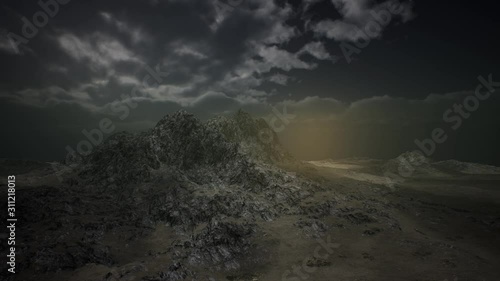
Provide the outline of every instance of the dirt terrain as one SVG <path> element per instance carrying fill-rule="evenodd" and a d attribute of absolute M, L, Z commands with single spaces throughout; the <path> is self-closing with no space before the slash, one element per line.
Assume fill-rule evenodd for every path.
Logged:
<path fill-rule="evenodd" d="M 352 175 L 346 177 L 337 169 L 350 170 L 352 166 L 337 168 L 316 166 L 305 164 L 301 166 L 286 167 L 320 183 L 325 188 L 301 204 L 305 207 L 313 209 L 334 199 L 336 203 L 326 215 L 322 209 L 307 216 L 295 215 L 283 216 L 271 221 L 256 221 L 258 233 L 252 237 L 253 248 L 241 258 L 242 266 L 236 270 L 204 270 L 198 268 L 196 280 L 424 280 L 497 280 L 500 261 L 500 175 L 466 175 L 462 177 L 410 179 L 393 191 L 385 186 L 354 179 Z M 26 245 L 31 245 L 48 235 L 54 243 L 54 248 L 60 247 L 57 240 L 73 241 L 75 245 L 66 245 L 65 251 L 93 251 L 94 261 L 73 269 L 45 268 L 47 272 L 37 273 L 36 267 L 20 271 L 15 280 L 139 280 L 164 269 L 172 260 L 169 254 L 174 243 L 183 238 L 173 228 L 164 223 L 138 225 L 138 218 L 132 223 L 125 210 L 104 194 L 89 194 L 64 190 L 53 181 L 54 186 L 22 186 L 18 189 L 21 206 L 26 205 L 31 193 L 40 205 L 25 208 L 66 208 L 66 210 L 51 209 L 48 217 L 25 219 L 21 225 L 20 240 L 31 239 Z M 83 225 L 87 236 L 103 232 L 98 244 L 86 248 L 78 234 L 61 233 L 60 229 L 63 224 Z M 322 245 L 318 239 L 335 244 L 330 250 L 322 249 L 320 259 L 314 257 L 316 248 Z M 18 175 L 18 181 L 33 177 L 35 173 L 28 176 Z M 117 224 L 109 232 L 102 228 L 110 224 Z M 360 161 L 357 167 L 371 168 Z M 108 250 L 99 254 L 99 248 Z M 338 165 L 347 164 L 342 162 L 332 163 Z"/>
<path fill-rule="evenodd" d="M 457 162 L 430 162 L 394 186 L 387 186 L 383 171 L 392 168 L 395 160 L 348 159 L 339 161 L 255 161 L 240 157 L 242 152 L 223 142 L 204 141 L 203 146 L 213 154 L 212 144 L 224 151 L 223 162 L 211 162 L 206 166 L 185 167 L 186 161 L 175 167 L 172 161 L 179 159 L 204 159 L 197 148 L 193 157 L 187 148 L 185 158 L 167 154 L 154 169 L 147 165 L 155 161 L 141 155 L 149 155 L 149 136 L 126 136 L 110 141 L 76 169 L 60 164 L 67 168 L 60 181 L 53 164 L 28 161 L 2 160 L 2 174 L 16 174 L 17 211 L 19 218 L 17 233 L 17 275 L 2 274 L 2 280 L 98 281 L 105 280 L 322 280 L 357 281 L 400 280 L 425 281 L 498 280 L 500 259 L 500 176 L 496 167 Z M 138 170 L 137 166 L 113 160 L 116 153 L 139 162 L 141 179 L 135 177 L 125 181 L 119 178 L 120 174 Z M 194 133 L 213 135 L 213 131 L 206 132 L 196 119 L 187 123 Z M 89 182 L 73 175 L 78 172 L 82 175 L 90 171 L 99 182 Z M 139 154 L 126 150 L 129 141 L 142 149 Z M 6 233 L 2 233 L 1 252 L 6 252 Z M 154 136 L 162 136 L 164 127 L 159 127 Z M 177 134 L 174 127 L 168 127 L 169 136 Z M 100 162 L 105 162 L 114 169 L 103 169 Z M 254 145 L 247 141 L 243 151 Z M 163 126 L 170 124 L 168 120 L 158 123 Z M 168 118 L 187 118 L 183 115 Z M 181 137 L 190 139 L 191 134 Z"/>

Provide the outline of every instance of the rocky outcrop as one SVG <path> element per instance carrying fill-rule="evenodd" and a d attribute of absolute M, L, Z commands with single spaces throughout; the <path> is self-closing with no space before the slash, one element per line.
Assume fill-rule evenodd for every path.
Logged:
<path fill-rule="evenodd" d="M 201 266 L 224 270 L 239 269 L 239 261 L 251 247 L 250 238 L 258 230 L 255 221 L 271 221 L 284 214 L 298 215 L 308 211 L 299 203 L 321 187 L 292 173 L 277 168 L 274 164 L 295 161 L 281 145 L 276 135 L 263 119 L 256 119 L 241 111 L 229 117 L 219 117 L 203 122 L 185 111 L 179 111 L 160 120 L 152 130 L 139 134 L 119 133 L 112 136 L 85 158 L 78 168 L 79 184 L 88 189 L 101 191 L 117 202 L 127 202 L 132 218 L 137 218 L 136 225 L 143 227 L 160 222 L 165 223 L 185 238 L 172 246 L 170 253 L 174 261 L 170 268 L 158 276 L 153 276 L 148 280 L 179 280 L 193 274 L 185 266 Z M 63 261 L 54 264 L 64 265 Z M 99 264 L 105 261 L 95 260 Z"/>
<path fill-rule="evenodd" d="M 227 181 L 242 180 L 237 178 L 246 174 L 254 162 L 264 162 L 271 163 L 293 160 L 280 144 L 278 138 L 263 119 L 254 119 L 246 113 L 240 111 L 231 117 L 218 117 L 203 123 L 192 115 L 184 111 L 179 111 L 160 120 L 152 130 L 141 134 L 135 135 L 123 132 L 112 136 L 99 146 L 88 156 L 84 158 L 82 165 L 78 168 L 80 178 L 87 182 L 104 185 L 120 185 L 147 181 L 151 179 L 152 171 L 157 170 L 161 167 L 171 170 L 177 170 L 188 175 L 196 175 L 215 179 L 219 178 Z M 271 139 L 263 139 L 259 137 L 264 133 L 273 135 Z"/>
<path fill-rule="evenodd" d="M 277 162 L 292 161 L 292 157 L 281 144 L 276 134 L 262 118 L 255 119 L 249 114 L 239 110 L 237 113 L 230 117 L 219 116 L 207 122 L 207 126 L 223 134 L 226 140 L 239 144 L 238 148 L 241 153 L 264 162 L 273 163 Z"/>

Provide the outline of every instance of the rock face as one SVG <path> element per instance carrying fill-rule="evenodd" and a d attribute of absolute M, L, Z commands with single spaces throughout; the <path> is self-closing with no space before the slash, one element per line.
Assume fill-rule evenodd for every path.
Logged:
<path fill-rule="evenodd" d="M 220 116 L 210 120 L 207 123 L 208 126 L 222 133 L 226 140 L 239 144 L 239 151 L 244 154 L 256 159 L 266 162 L 274 162 L 293 161 L 291 155 L 284 149 L 279 141 L 277 136 L 263 119 L 254 119 L 249 114 L 239 110 L 232 118 Z"/>
<path fill-rule="evenodd" d="M 343 271 L 349 274 L 338 278 L 367 280 L 366 269 L 352 276 L 352 265 L 371 268 L 388 270 L 389 275 L 380 275 L 378 280 L 408 280 L 421 273 L 416 271 L 393 277 L 393 256 L 402 255 L 400 268 L 428 268 L 425 280 L 443 279 L 456 273 L 456 269 L 447 272 L 440 264 L 466 269 L 464 280 L 476 280 L 477 272 L 495 272 L 493 264 L 480 256 L 494 256 L 484 250 L 484 237 L 490 237 L 493 242 L 500 227 L 497 205 L 491 208 L 492 212 L 476 211 L 468 206 L 447 205 L 443 196 L 426 197 L 419 192 L 400 192 L 388 193 L 379 186 L 356 179 L 332 177 L 331 173 L 294 161 L 285 151 L 266 123 L 242 112 L 230 117 L 218 117 L 203 123 L 184 111 L 164 117 L 151 131 L 139 134 L 120 133 L 112 136 L 74 169 L 60 164 L 70 171 L 61 175 L 66 181 L 50 181 L 52 169 L 48 164 L 17 162 L 16 172 L 27 172 L 23 165 L 34 166 L 37 170 L 18 176 L 19 180 L 32 177 L 16 191 L 16 208 L 20 210 L 17 236 L 16 278 L 5 269 L 0 271 L 0 280 L 100 281 L 235 280 L 300 280 L 300 275 L 282 275 L 300 265 L 310 267 L 308 272 L 324 270 L 325 280 Z M 452 161 L 434 162 L 415 153 L 405 153 L 400 158 L 388 161 L 384 168 L 397 172 L 410 166 L 415 167 L 414 175 L 436 175 L 435 168 L 455 177 L 473 169 L 493 173 L 493 168 Z M 381 160 L 342 162 L 342 169 L 362 169 L 378 171 Z M 327 256 L 311 256 L 319 245 L 326 248 L 320 251 Z M 477 249 L 469 248 L 477 238 L 483 239 Z M 0 251 L 8 253 L 8 243 L 0 243 Z M 464 231 L 475 226 L 479 234 Z M 2 200 L 3 208 L 7 209 L 7 200 Z M 486 280 L 496 280 L 493 274 Z M 429 264 L 437 265 L 434 272 Z M 464 236 L 473 234 L 473 240 Z M 309 280 L 318 280 L 311 275 Z"/>
<path fill-rule="evenodd" d="M 80 177 L 92 183 L 109 184 L 123 184 L 141 182 L 148 180 L 153 170 L 157 170 L 161 167 L 187 172 L 186 175 L 195 174 L 208 168 L 216 173 L 216 177 L 232 178 L 242 173 L 254 161 L 271 163 L 293 160 L 280 144 L 276 135 L 263 119 L 254 119 L 246 113 L 240 111 L 230 118 L 224 117 L 218 117 L 203 123 L 191 114 L 184 111 L 180 111 L 172 115 L 168 115 L 161 120 L 157 124 L 151 131 L 137 135 L 126 133 L 119 133 L 112 136 L 94 150 L 92 154 L 85 158 L 80 169 Z"/>
<path fill-rule="evenodd" d="M 303 199 L 310 197 L 319 186 L 292 173 L 279 169 L 274 164 L 295 161 L 281 145 L 277 137 L 264 120 L 256 119 L 241 111 L 230 117 L 217 117 L 204 123 L 182 110 L 160 120 L 152 130 L 139 134 L 119 133 L 112 136 L 85 158 L 77 169 L 79 178 L 76 184 L 92 193 L 101 192 L 121 210 L 128 209 L 127 216 L 131 218 L 129 223 L 124 223 L 125 216 L 122 212 L 115 221 L 108 219 L 110 223 L 108 231 L 131 224 L 141 229 L 160 223 L 166 224 L 184 239 L 173 244 L 168 253 L 173 261 L 167 270 L 143 280 L 181 280 L 195 274 L 187 268 L 193 265 L 225 271 L 240 268 L 240 261 L 252 247 L 252 237 L 258 230 L 257 221 L 271 221 L 283 215 L 300 215 L 314 212 L 299 204 Z M 77 260 L 74 265 L 49 255 L 37 256 L 33 263 L 42 271 L 76 267 L 85 261 L 103 264 L 110 263 L 105 252 L 92 252 L 99 239 L 82 249 L 82 258 Z M 325 227 L 319 222 L 311 225 L 311 232 L 321 231 Z M 328 213 L 335 203 L 331 205 L 319 208 Z M 52 261 L 55 267 L 47 267 Z"/>

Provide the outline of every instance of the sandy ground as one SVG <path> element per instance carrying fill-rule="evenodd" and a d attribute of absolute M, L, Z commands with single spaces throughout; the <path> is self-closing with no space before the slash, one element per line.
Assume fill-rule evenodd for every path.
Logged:
<path fill-rule="evenodd" d="M 238 270 L 224 272 L 207 269 L 196 269 L 200 280 L 294 280 L 382 281 L 393 280 L 432 281 L 499 281 L 500 247 L 500 175 L 492 174 L 473 175 L 468 173 L 452 174 L 448 177 L 411 177 L 392 190 L 385 185 L 385 179 L 378 171 L 379 161 L 351 160 L 335 162 L 330 161 L 310 162 L 304 165 L 283 167 L 302 176 L 315 180 L 325 188 L 303 205 L 311 208 L 334 200 L 335 205 L 330 214 L 304 217 L 298 216 L 283 216 L 268 222 L 258 222 L 258 234 L 253 236 L 254 249 L 241 261 L 242 267 Z M 75 270 L 44 273 L 22 272 L 14 280 L 88 281 L 107 280 L 140 280 L 145 276 L 164 269 L 171 262 L 166 252 L 169 246 L 178 239 L 176 232 L 164 224 L 156 224 L 152 230 L 131 241 L 126 234 L 129 230 L 124 228 L 105 235 L 102 243 L 109 247 L 116 263 L 112 266 L 89 264 Z M 55 180 L 39 171 L 36 176 L 43 180 L 43 185 Z M 120 279 L 108 279 L 109 272 L 118 272 L 123 275 Z M 296 227 L 301 221 L 310 222 L 304 227 Z"/>
<path fill-rule="evenodd" d="M 341 246 L 336 254 L 332 254 L 332 268 L 322 268 L 310 276 L 312 280 L 484 280 L 498 280 L 499 269 L 495 265 L 500 264 L 500 177 L 495 173 L 483 173 L 476 175 L 467 172 L 462 175 L 450 174 L 449 177 L 426 175 L 422 178 L 414 177 L 407 179 L 393 190 L 387 188 L 380 174 L 365 172 L 377 170 L 370 166 L 375 162 L 354 164 L 356 160 L 336 162 L 326 161 L 308 163 L 317 167 L 308 173 L 309 177 L 321 177 L 325 183 L 336 185 L 336 190 L 346 197 L 355 199 L 346 201 L 346 208 L 352 208 L 358 204 L 379 208 L 398 221 L 401 229 L 391 229 L 378 222 L 340 227 L 335 227 L 328 232 Z M 365 231 L 374 228 L 383 230 L 374 235 L 364 235 Z"/>

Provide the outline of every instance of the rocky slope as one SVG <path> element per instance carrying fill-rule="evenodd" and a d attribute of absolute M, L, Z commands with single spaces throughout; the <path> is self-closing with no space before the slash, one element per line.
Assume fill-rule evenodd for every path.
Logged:
<path fill-rule="evenodd" d="M 467 175 L 467 181 L 438 178 L 434 180 L 419 172 L 393 190 L 372 179 L 384 178 L 383 169 L 398 169 L 401 160 L 388 161 L 357 159 L 342 162 L 322 161 L 313 166 L 293 160 L 281 146 L 266 123 L 241 112 L 229 117 L 219 117 L 203 123 L 184 111 L 164 117 L 152 130 L 136 135 L 121 132 L 111 137 L 80 163 L 69 167 L 62 164 L 52 165 L 16 162 L 18 224 L 17 275 L 8 275 L 3 267 L 0 272 L 0 280 L 45 281 L 121 281 L 228 280 L 232 281 L 311 280 L 497 280 L 497 265 L 500 261 L 498 230 L 500 225 L 498 175 Z M 443 169 L 427 158 L 420 165 L 427 169 Z M 52 175 L 54 166 L 63 170 L 61 183 Z M 412 153 L 403 155 L 404 160 L 414 163 L 418 160 Z M 7 243 L 0 243 L 0 252 L 7 252 Z M 3 242 L 7 236 L 0 233 Z"/>
<path fill-rule="evenodd" d="M 181 280 L 185 277 L 195 275 L 190 266 L 210 268 L 217 270 L 234 270 L 240 268 L 241 258 L 252 250 L 251 238 L 260 231 L 255 223 L 261 221 L 271 221 L 283 215 L 301 215 L 312 211 L 302 206 L 300 202 L 313 195 L 314 191 L 322 189 L 317 184 L 276 167 L 277 163 L 290 163 L 294 161 L 281 146 L 276 136 L 262 119 L 255 119 L 243 112 L 202 122 L 187 112 L 182 111 L 166 116 L 150 131 L 135 135 L 124 132 L 113 135 L 75 166 L 72 173 L 63 175 L 65 184 L 72 188 L 54 191 L 52 187 L 44 187 L 49 193 L 58 192 L 57 196 L 41 196 L 50 204 L 47 209 L 36 203 L 43 189 L 32 190 L 25 200 L 31 201 L 31 205 L 25 207 L 40 221 L 47 219 L 55 212 L 61 212 L 55 226 L 47 231 L 61 237 L 57 243 L 37 239 L 37 243 L 26 249 L 33 257 L 24 264 L 36 272 L 47 272 L 77 268 L 89 263 L 111 265 L 115 262 L 107 247 L 102 244 L 105 235 L 120 229 L 128 229 L 130 237 L 140 236 L 153 230 L 155 225 L 166 224 L 181 238 L 167 250 L 171 266 L 155 276 L 150 276 L 143 280 Z M 313 211 L 330 213 L 335 203 L 331 202 Z M 86 215 L 101 220 L 88 226 L 81 217 Z M 262 132 L 273 136 L 265 141 L 258 135 Z M 86 206 L 82 201 L 90 202 L 95 198 L 91 206 Z"/>
<path fill-rule="evenodd" d="M 93 153 L 84 159 L 82 164 L 78 169 L 80 178 L 86 183 L 90 182 L 107 185 L 112 184 L 116 185 L 148 181 L 153 173 L 161 168 L 182 173 L 197 182 L 207 182 L 207 176 L 209 181 L 214 182 L 219 180 L 228 183 L 245 181 L 245 173 L 257 173 L 251 168 L 256 162 L 271 163 L 293 160 L 283 148 L 275 135 L 263 119 L 254 119 L 246 113 L 240 111 L 229 118 L 225 117 L 218 117 L 207 122 L 202 122 L 192 115 L 184 111 L 180 111 L 174 114 L 165 116 L 151 131 L 137 135 L 133 135 L 125 132 L 116 134 L 109 138 L 101 145 L 96 148 Z M 261 134 L 271 134 L 271 138 L 262 139 Z"/>

